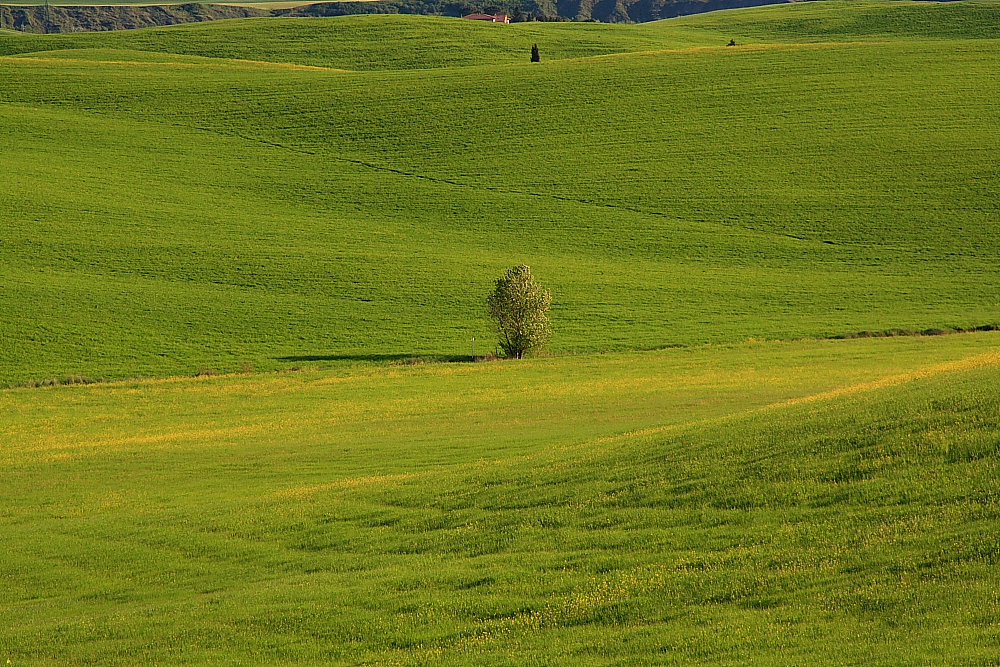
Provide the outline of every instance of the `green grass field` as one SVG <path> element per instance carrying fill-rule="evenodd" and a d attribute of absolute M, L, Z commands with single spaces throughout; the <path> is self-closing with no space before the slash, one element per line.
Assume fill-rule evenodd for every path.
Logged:
<path fill-rule="evenodd" d="M 1000 632 L 998 488 L 1000 333 L 948 337 L 748 344 L 486 364 L 436 364 L 14 390 L 0 394 L 3 604 L 0 608 L 0 655 L 17 665 L 98 664 L 788 664 L 995 665 Z"/>
<path fill-rule="evenodd" d="M 106 383 L 0 389 L 0 665 L 54 665 L 1000 665 L 1000 332 L 828 340 L 858 330 L 954 328 L 1000 323 L 1000 200 L 998 194 L 1000 3 L 816 2 L 725 12 L 642 25 L 492 24 L 413 16 L 243 20 L 114 33 L 0 36 L 0 386 L 80 374 Z M 491 339 L 483 304 L 494 277 L 521 261 L 554 293 L 552 355 L 525 360 L 468 363 L 470 337 L 487 353 Z M 534 42 L 544 62 L 525 63 Z"/>
<path fill-rule="evenodd" d="M 482 302 L 493 278 L 512 263 L 527 263 L 554 294 L 555 352 L 656 348 L 677 344 L 834 335 L 863 329 L 969 327 L 998 321 L 997 92 L 997 4 L 806 3 L 632 26 L 591 24 L 489 24 L 411 16 L 352 16 L 333 19 L 256 19 L 113 33 L 1 37 L 4 161 L 0 380 L 15 383 L 65 374 L 112 377 L 190 375 L 202 367 L 231 372 L 245 362 L 260 370 L 287 367 L 304 358 L 468 353 L 470 337 L 489 338 Z M 836 26 L 869 24 L 876 11 L 893 16 L 892 37 L 853 36 Z M 531 43 L 540 43 L 544 62 L 525 63 Z M 928 12 L 938 12 L 938 32 L 924 38 Z M 804 24 L 799 43 L 776 43 Z M 725 48 L 730 36 L 745 44 L 747 34 L 760 44 Z"/>

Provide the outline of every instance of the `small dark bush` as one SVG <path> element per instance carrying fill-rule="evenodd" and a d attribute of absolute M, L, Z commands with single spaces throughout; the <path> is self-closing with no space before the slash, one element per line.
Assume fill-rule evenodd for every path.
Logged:
<path fill-rule="evenodd" d="M 76 385 L 78 384 L 87 385 L 104 382 L 105 378 L 89 378 L 82 375 L 73 375 L 62 378 L 54 377 L 37 380 L 28 381 L 24 386 L 33 387 L 47 387 L 65 385 Z"/>

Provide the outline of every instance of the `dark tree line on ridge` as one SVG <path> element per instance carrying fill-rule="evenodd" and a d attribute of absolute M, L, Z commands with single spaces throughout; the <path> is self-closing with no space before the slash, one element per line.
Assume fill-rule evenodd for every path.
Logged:
<path fill-rule="evenodd" d="M 339 16 L 353 14 L 415 14 L 459 17 L 473 13 L 508 14 L 513 22 L 530 21 L 594 21 L 624 23 L 643 22 L 722 9 L 777 4 L 786 0 L 487 0 L 481 3 L 474 0 L 376 0 L 372 2 L 328 2 L 287 9 L 268 9 L 197 3 L 154 6 L 42 6 L 0 5 L 0 28 L 36 33 L 74 32 L 120 30 L 233 18 L 272 16 Z"/>

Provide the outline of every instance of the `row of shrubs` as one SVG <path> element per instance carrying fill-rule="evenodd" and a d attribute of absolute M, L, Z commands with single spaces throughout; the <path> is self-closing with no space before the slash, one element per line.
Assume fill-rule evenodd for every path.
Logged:
<path fill-rule="evenodd" d="M 33 387 L 40 387 L 83 384 L 84 385 L 94 384 L 106 381 L 104 377 L 91 378 L 80 375 L 72 375 L 61 378 L 56 377 L 30 381 L 23 386 Z"/>
<path fill-rule="evenodd" d="M 89 385 L 111 381 L 113 378 L 99 377 L 89 377 L 82 375 L 70 375 L 63 377 L 54 377 L 32 380 L 18 384 L 11 384 L 0 388 L 8 389 L 29 387 L 33 388 L 72 385 Z M 200 367 L 193 377 L 215 376 L 219 374 L 214 368 Z M 252 366 L 244 361 L 237 372 L 244 374 L 249 374 L 253 372 Z M 301 370 L 296 367 L 288 370 Z"/>
<path fill-rule="evenodd" d="M 837 339 L 877 338 L 884 337 L 909 336 L 932 336 L 1000 330 L 1000 324 L 990 324 L 971 328 L 933 328 L 918 330 L 896 328 L 879 331 L 873 331 L 867 330 L 851 333 L 835 335 L 829 338 Z"/>

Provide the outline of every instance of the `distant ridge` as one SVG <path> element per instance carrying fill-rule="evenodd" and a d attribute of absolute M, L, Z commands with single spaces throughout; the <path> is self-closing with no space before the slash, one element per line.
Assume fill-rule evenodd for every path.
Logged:
<path fill-rule="evenodd" d="M 461 16 L 475 11 L 489 13 L 503 12 L 509 14 L 513 21 L 535 20 L 548 21 L 595 21 L 617 23 L 639 23 L 718 10 L 778 4 L 784 4 L 790 0 L 541 0 L 476 2 L 451 2 L 439 0 L 378 0 L 371 2 L 332 2 L 309 5 L 290 10 L 276 10 L 275 15 L 306 16 L 336 16 L 350 14 L 392 13 Z"/>
<path fill-rule="evenodd" d="M 28 6 L 0 5 L 0 28 L 30 33 L 59 33 L 122 30 L 208 21 L 220 19 L 272 16 L 272 11 L 237 6 L 189 3 L 174 5 L 150 6 Z"/>
<path fill-rule="evenodd" d="M 325 17 L 358 14 L 414 14 L 458 17 L 475 12 L 508 13 L 514 21 L 595 21 L 617 23 L 637 23 L 725 9 L 781 4 L 788 0 L 535 0 L 481 3 L 441 0 L 377 0 L 369 2 L 332 2 L 307 5 L 290 9 L 267 9 L 229 5 L 195 3 L 142 6 L 81 6 L 0 5 L 0 28 L 31 33 L 60 33 L 123 30 L 236 18 L 279 16 Z"/>

